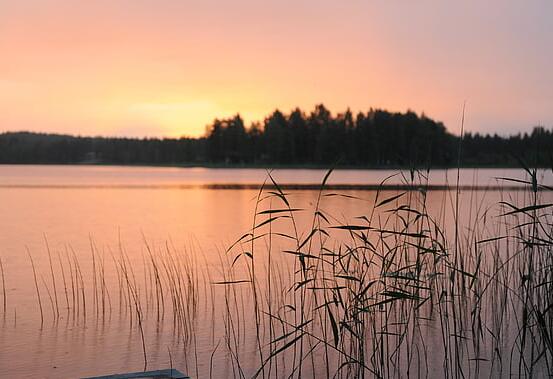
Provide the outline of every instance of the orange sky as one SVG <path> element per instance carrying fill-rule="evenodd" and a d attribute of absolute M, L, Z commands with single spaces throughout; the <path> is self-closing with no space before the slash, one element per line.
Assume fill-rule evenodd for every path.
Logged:
<path fill-rule="evenodd" d="M 238 112 L 248 121 L 261 119 L 277 107 L 287 112 L 296 105 L 308 111 L 320 101 L 335 112 L 351 107 L 354 111 L 380 107 L 395 111 L 414 110 L 444 122 L 451 131 L 458 132 L 462 102 L 467 99 L 467 129 L 474 131 L 507 133 L 530 130 L 535 123 L 553 127 L 553 22 L 553 2 L 547 1 L 469 1 L 320 1 L 265 1 L 104 0 L 84 1 L 40 0 L 0 0 L 0 131 L 23 130 L 90 135 L 129 136 L 199 136 L 213 118 L 229 116 Z"/>

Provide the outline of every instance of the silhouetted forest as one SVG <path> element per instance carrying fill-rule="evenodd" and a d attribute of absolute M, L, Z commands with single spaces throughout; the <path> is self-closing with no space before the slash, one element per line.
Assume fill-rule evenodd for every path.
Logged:
<path fill-rule="evenodd" d="M 504 137 L 494 135 L 466 134 L 460 145 L 460 138 L 448 132 L 442 123 L 412 112 L 396 113 L 376 109 L 354 115 L 349 111 L 334 115 L 321 104 L 308 114 L 298 109 L 286 114 L 276 110 L 261 122 L 256 122 L 247 127 L 239 115 L 226 119 L 217 119 L 207 127 L 205 138 L 147 139 L 84 137 L 23 132 L 0 134 L 0 163 L 55 164 L 95 163 L 100 164 L 202 165 L 276 165 L 376 167 L 455 167 L 458 163 L 458 150 L 461 145 L 461 166 L 519 166 L 519 158 L 534 166 L 552 167 L 553 132 L 540 127 L 534 128 L 531 134 L 520 134 Z"/>

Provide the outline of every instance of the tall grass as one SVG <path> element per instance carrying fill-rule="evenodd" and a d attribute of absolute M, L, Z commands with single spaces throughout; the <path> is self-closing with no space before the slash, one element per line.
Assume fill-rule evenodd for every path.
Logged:
<path fill-rule="evenodd" d="M 526 191 L 504 192 L 498 205 L 488 205 L 485 191 L 462 192 L 458 182 L 449 190 L 429 194 L 428 171 L 412 170 L 398 174 L 404 182 L 400 190 L 390 190 L 386 179 L 375 192 L 334 193 L 326 187 L 332 171 L 323 178 L 318 192 L 288 192 L 270 176 L 256 195 L 251 229 L 219 255 L 218 272 L 200 261 L 201 257 L 193 248 L 180 250 L 168 243 L 161 247 L 150 243 L 144 235 L 141 264 L 127 252 L 121 239 L 115 252 L 99 248 L 91 237 L 89 262 L 68 245 L 64 251 L 52 250 L 45 239 L 50 280 L 46 282 L 29 251 L 41 324 L 50 317 L 54 323 L 61 317 L 60 309 L 65 303 L 67 319 L 84 326 L 89 319 L 106 322 L 116 313 L 139 333 L 145 369 L 149 359 L 148 329 L 170 325 L 177 344 L 193 354 L 195 369 L 204 364 L 213 376 L 220 359 L 229 362 L 229 377 L 328 377 L 345 378 L 436 377 L 459 378 L 498 377 L 547 377 L 553 375 L 553 205 L 542 200 L 543 193 L 553 189 L 540 184 L 537 171 L 526 168 L 527 179 L 498 179 L 526 187 Z M 199 322 L 213 326 L 210 354 L 198 354 L 197 327 Z M 357 213 L 350 217 L 326 208 L 334 204 L 348 204 Z M 0 259 L 4 316 L 7 308 L 4 265 Z M 43 308 L 43 293 L 49 297 L 51 314 Z"/>
<path fill-rule="evenodd" d="M 7 304 L 6 287 L 5 282 L 5 277 L 3 265 L 1 257 L 0 258 L 0 272 L 2 280 L 2 288 L 3 300 L 2 305 L 3 303 L 3 316 L 5 319 L 6 314 Z"/>
<path fill-rule="evenodd" d="M 259 353 L 258 371 L 250 373 L 255 377 L 434 377 L 459 378 L 489 376 L 545 377 L 552 374 L 553 322 L 553 229 L 552 204 L 540 202 L 540 191 L 552 189 L 537 184 L 536 170 L 527 170 L 529 180 L 518 181 L 529 188 L 525 195 L 525 206 L 511 198 L 499 203 L 505 209 L 498 217 L 471 193 L 470 204 L 461 204 L 459 185 L 444 193 L 443 210 L 450 196 L 452 205 L 452 221 L 430 209 L 427 197 L 428 172 L 412 172 L 403 180 L 414 190 L 403 192 L 378 191 L 370 201 L 325 191 L 326 175 L 311 211 L 311 221 L 303 221 L 306 231 L 298 232 L 300 209 L 294 208 L 290 197 L 275 182 L 258 197 L 254 225 L 229 251 L 233 264 L 225 275 L 224 285 L 239 286 L 244 292 L 243 281 L 249 282 Z M 325 199 L 338 196 L 359 204 L 359 215 L 351 219 L 339 219 L 324 210 Z M 278 275 L 273 263 L 275 254 L 292 256 L 293 260 L 288 266 L 281 264 Z M 234 357 L 241 351 L 238 344 L 226 344 Z M 234 279 L 240 273 L 248 273 L 247 279 Z M 233 312 L 229 311 L 227 323 L 232 324 Z M 472 207 L 467 220 L 465 206 Z"/>

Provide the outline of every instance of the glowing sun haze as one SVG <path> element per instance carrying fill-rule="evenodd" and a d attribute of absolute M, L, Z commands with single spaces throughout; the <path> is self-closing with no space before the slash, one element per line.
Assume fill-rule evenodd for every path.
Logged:
<path fill-rule="evenodd" d="M 215 117 L 226 117 L 239 112 L 248 121 L 259 120 L 276 108 L 287 112 L 297 105 L 308 112 L 317 103 L 323 103 L 335 113 L 349 107 L 355 111 L 378 107 L 394 111 L 413 110 L 444 122 L 451 131 L 458 132 L 462 102 L 467 99 L 467 128 L 473 131 L 507 133 L 530 130 L 536 124 L 553 127 L 553 2 L 548 0 L 446 1 L 320 1 L 258 1 L 112 0 L 77 1 L 69 0 L 0 0 L 0 131 L 25 130 L 86 135 L 129 136 L 200 136 Z"/>

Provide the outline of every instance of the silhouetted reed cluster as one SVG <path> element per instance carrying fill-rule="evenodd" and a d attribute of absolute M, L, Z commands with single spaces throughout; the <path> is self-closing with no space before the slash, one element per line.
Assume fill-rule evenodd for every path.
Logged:
<path fill-rule="evenodd" d="M 545 377 L 553 375 L 553 205 L 541 199 L 553 189 L 539 183 L 536 170 L 526 169 L 527 179 L 505 179 L 526 188 L 522 191 L 503 193 L 501 202 L 489 207 L 478 190 L 461 194 L 459 188 L 440 192 L 443 198 L 436 204 L 429 204 L 428 172 L 412 170 L 401 175 L 410 190 L 362 192 L 334 193 L 324 187 L 332 171 L 328 171 L 310 208 L 297 208 L 292 195 L 283 191 L 270 175 L 257 195 L 251 229 L 219 256 L 220 266 L 198 265 L 199 254 L 166 246 L 151 247 L 145 239 L 141 263 L 130 257 L 122 243 L 116 251 L 98 249 L 92 239 L 86 271 L 82 268 L 83 257 L 70 248 L 52 251 L 45 240 L 48 266 L 37 269 L 32 252 L 28 252 L 42 324 L 47 320 L 57 323 L 62 318 L 76 323 L 109 322 L 114 314 L 128 318 L 130 328 L 140 333 L 145 366 L 148 361 L 148 341 L 144 330 L 157 325 L 172 325 L 172 332 L 185 350 L 196 344 L 197 318 L 213 327 L 211 355 L 194 357 L 212 370 L 219 360 L 227 360 L 233 377 L 445 377 L 449 378 L 508 377 Z M 359 214 L 346 218 L 325 210 L 328 200 L 352 201 Z M 5 266 L 0 259 L 4 317 L 10 304 L 6 294 Z"/>
<path fill-rule="evenodd" d="M 288 197 L 274 181 L 270 189 L 260 191 L 254 225 L 228 252 L 233 258 L 224 283 L 240 289 L 240 295 L 227 290 L 228 315 L 226 343 L 234 360 L 235 376 L 246 377 L 449 377 L 547 377 L 553 374 L 553 204 L 540 202 L 540 194 L 553 189 L 538 184 L 536 170 L 527 170 L 528 180 L 517 181 L 527 187 L 522 199 L 511 198 L 512 192 L 504 195 L 499 216 L 484 205 L 475 192 L 461 204 L 459 190 L 446 191 L 439 209 L 428 209 L 427 173 L 412 171 L 403 181 L 419 185 L 419 191 L 399 192 L 377 192 L 371 201 L 326 191 L 323 183 L 305 231 L 297 224 L 298 214 L 307 210 L 296 209 Z M 242 305 L 240 296 L 253 299 L 247 307 L 256 323 L 258 370 L 253 372 L 242 369 L 243 352 L 240 345 L 244 340 L 235 330 Z M 359 202 L 359 216 L 343 221 L 324 210 L 325 198 L 347 196 L 348 201 Z M 273 257 L 288 254 L 294 261 L 288 267 Z"/>
<path fill-rule="evenodd" d="M 145 336 L 146 325 L 171 325 L 175 341 L 179 344 L 188 345 L 193 337 L 193 326 L 198 308 L 200 281 L 205 286 L 208 281 L 206 278 L 199 278 L 196 259 L 189 251 L 180 251 L 167 244 L 160 248 L 152 249 L 144 238 L 145 253 L 141 254 L 142 262 L 136 260 L 136 255 L 132 261 L 121 242 L 117 251 L 98 249 L 93 239 L 90 240 L 90 261 L 76 253 L 72 247 L 66 245 L 65 249 L 52 251 L 45 236 L 45 244 L 49 264 L 48 269 L 49 279 L 45 279 L 44 273 L 37 269 L 32 252 L 27 248 L 27 252 L 32 271 L 41 328 L 50 320 L 54 326 L 61 324 L 86 327 L 88 323 L 105 324 L 116 318 L 128 320 L 130 330 L 137 330 L 140 334 L 145 369 L 147 365 L 147 343 Z M 0 259 L 0 272 L 2 280 L 4 319 L 5 321 L 7 298 L 3 266 Z M 82 260 L 87 261 L 84 269 Z"/>

